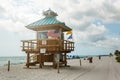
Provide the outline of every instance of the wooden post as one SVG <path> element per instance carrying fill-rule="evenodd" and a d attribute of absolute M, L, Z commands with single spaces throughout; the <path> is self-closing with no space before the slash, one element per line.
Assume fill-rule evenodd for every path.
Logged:
<path fill-rule="evenodd" d="M 81 58 L 80 61 L 80 67 L 82 65 L 81 62 Z"/>
<path fill-rule="evenodd" d="M 94 58 L 90 57 L 89 58 L 89 63 L 92 63 L 94 61 L 92 59 Z"/>
<path fill-rule="evenodd" d="M 99 56 L 99 60 L 101 60 L 101 56 Z"/>
<path fill-rule="evenodd" d="M 27 54 L 27 68 L 29 68 L 29 63 L 30 57 L 28 56 L 30 56 L 28 52 Z"/>
<path fill-rule="evenodd" d="M 8 62 L 8 71 L 10 71 L 10 59 Z"/>

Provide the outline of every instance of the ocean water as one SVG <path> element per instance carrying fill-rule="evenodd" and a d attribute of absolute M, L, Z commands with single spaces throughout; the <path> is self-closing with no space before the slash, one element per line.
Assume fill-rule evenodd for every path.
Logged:
<path fill-rule="evenodd" d="M 9 60 L 10 60 L 10 64 L 13 65 L 19 64 L 26 63 L 26 56 L 19 56 L 15 57 L 0 57 L 0 66 L 6 66 L 7 65 Z M 81 58 L 86 57 L 84 56 L 80 56 L 74 55 L 70 55 L 68 56 L 67 54 L 67 58 L 69 59 L 73 59 L 78 58 L 76 59 Z"/>
<path fill-rule="evenodd" d="M 21 64 L 26 62 L 26 57 L 24 56 L 20 56 L 18 57 L 0 57 L 0 66 L 6 66 L 7 65 L 9 60 L 10 60 L 10 62 L 12 65 Z"/>
<path fill-rule="evenodd" d="M 26 56 L 18 56 L 16 57 L 0 57 L 0 66 L 6 66 L 7 65 L 9 60 L 10 60 L 11 65 L 21 64 L 26 63 Z M 86 58 L 92 56 L 96 56 L 96 57 L 100 55 L 98 55 L 67 55 L 67 59 L 75 59 Z M 108 56 L 106 55 L 101 55 L 102 56 Z"/>

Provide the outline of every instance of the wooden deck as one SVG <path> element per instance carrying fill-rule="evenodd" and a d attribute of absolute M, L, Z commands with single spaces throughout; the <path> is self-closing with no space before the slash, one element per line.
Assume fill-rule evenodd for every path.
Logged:
<path fill-rule="evenodd" d="M 25 51 L 27 53 L 36 53 L 40 52 L 41 49 L 45 49 L 45 53 L 64 53 L 64 52 L 68 53 L 72 51 L 74 51 L 74 42 L 69 41 L 65 40 L 53 39 L 44 39 L 40 40 L 23 40 L 21 41 L 23 45 L 22 46 L 22 51 Z"/>

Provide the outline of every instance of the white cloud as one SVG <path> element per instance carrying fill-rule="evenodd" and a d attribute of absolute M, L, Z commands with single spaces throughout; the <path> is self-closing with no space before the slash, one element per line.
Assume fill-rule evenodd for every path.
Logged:
<path fill-rule="evenodd" d="M 111 46 L 115 48 L 119 45 L 116 43 L 120 43 L 118 40 L 110 39 L 106 34 L 107 30 L 108 31 L 105 25 L 103 24 L 108 23 L 120 23 L 120 0 L 59 0 L 61 1 L 53 0 L 4 0 L 2 1 L 0 0 L 0 29 L 5 29 L 12 32 L 16 32 L 22 34 L 20 33 L 26 32 L 26 35 L 31 35 L 31 33 L 26 31 L 30 31 L 24 27 L 26 26 L 26 25 L 39 19 L 43 18 L 42 13 L 43 10 L 46 10 L 50 8 L 56 12 L 58 13 L 58 18 L 60 21 L 64 21 L 68 26 L 72 26 L 73 30 L 74 40 L 79 43 L 87 43 L 92 45 L 99 46 L 101 45 L 106 47 L 106 45 Z M 95 22 L 97 19 L 101 21 L 102 22 Z M 111 43 L 111 41 L 115 43 L 116 44 Z M 103 45 L 104 43 L 105 45 Z"/>
<path fill-rule="evenodd" d="M 108 37 L 108 39 L 102 41 L 98 41 L 96 44 L 96 46 L 99 46 L 110 50 L 114 50 L 113 51 L 118 49 L 119 51 L 120 47 L 119 45 L 120 41 L 120 38 L 114 38 Z"/>
<path fill-rule="evenodd" d="M 0 11 L 3 16 L 2 17 L 12 20 L 15 22 L 17 22 L 16 21 L 25 25 L 29 24 L 31 22 L 41 18 L 42 16 L 41 14 L 43 10 L 45 10 L 49 8 L 51 8 L 57 12 L 59 16 L 58 18 L 63 21 L 64 21 L 68 24 L 72 24 L 70 25 L 75 26 L 76 29 L 85 29 L 88 25 L 92 24 L 93 21 L 97 19 L 100 19 L 104 22 L 102 23 L 117 22 L 115 21 L 119 22 L 120 20 L 120 15 L 119 17 L 120 10 L 119 12 L 120 6 L 118 4 L 120 1 L 118 0 L 84 0 L 65 0 L 63 5 L 63 0 L 59 1 L 50 0 L 52 1 L 46 0 L 45 1 L 39 0 L 35 0 L 37 1 L 31 0 L 12 0 L 5 0 L 0 3 Z"/>
<path fill-rule="evenodd" d="M 86 28 L 86 30 L 81 31 L 83 30 L 77 31 L 74 32 L 75 40 L 75 41 L 80 42 L 78 41 L 83 42 L 88 42 L 86 43 L 91 42 L 95 42 L 100 40 L 104 40 L 105 38 L 104 34 L 105 34 L 107 30 L 104 26 L 105 25 L 97 26 L 95 24 L 91 24 L 87 26 L 89 27 Z"/>

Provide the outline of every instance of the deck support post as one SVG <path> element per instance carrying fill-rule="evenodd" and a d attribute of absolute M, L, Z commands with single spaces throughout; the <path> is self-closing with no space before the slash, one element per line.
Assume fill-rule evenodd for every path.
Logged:
<path fill-rule="evenodd" d="M 60 58 L 60 54 L 56 54 L 56 58 L 57 68 L 57 72 L 60 73 L 59 67 L 60 65 L 59 66 Z"/>
<path fill-rule="evenodd" d="M 42 68 L 42 54 L 40 52 L 39 55 L 40 53 L 39 58 L 39 68 Z"/>
<path fill-rule="evenodd" d="M 56 68 L 57 67 L 56 62 L 56 54 L 53 54 L 53 68 Z"/>
<path fill-rule="evenodd" d="M 60 55 L 61 54 L 58 53 L 54 54 L 54 58 L 53 67 L 56 68 L 57 68 L 57 73 L 60 73 L 59 67 L 60 65 Z"/>
<path fill-rule="evenodd" d="M 64 53 L 64 58 L 65 66 L 67 66 L 67 62 L 66 53 Z"/>
<path fill-rule="evenodd" d="M 27 54 L 27 62 L 26 66 L 27 64 L 27 68 L 29 68 L 29 64 L 30 60 L 29 62 L 30 58 L 30 54 L 28 52 Z"/>

